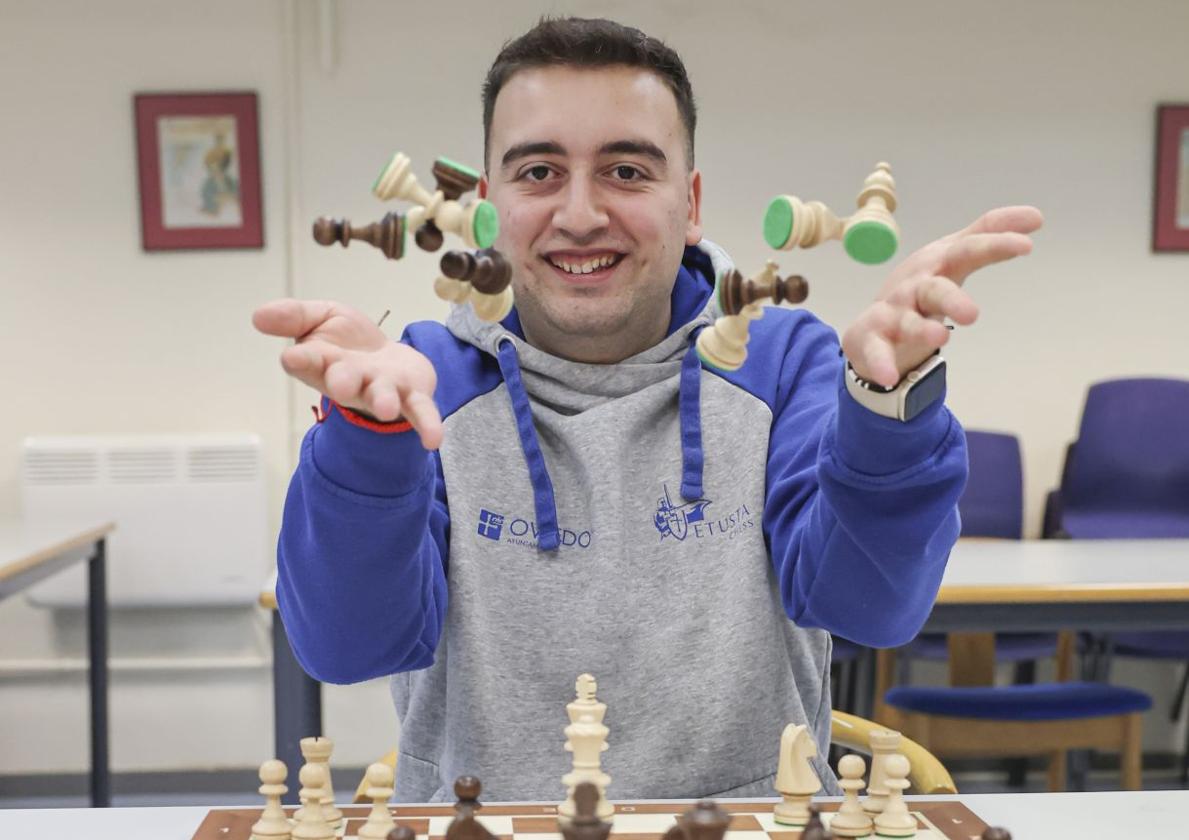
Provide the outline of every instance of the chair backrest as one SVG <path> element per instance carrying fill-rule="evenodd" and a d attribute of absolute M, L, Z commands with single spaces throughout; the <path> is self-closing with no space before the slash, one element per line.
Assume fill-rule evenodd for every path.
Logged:
<path fill-rule="evenodd" d="M 1022 462 L 1019 440 L 1015 435 L 986 431 L 966 430 L 969 461 L 969 480 L 958 505 L 962 522 L 961 535 L 965 537 L 975 536 L 1021 539 L 1023 527 L 1023 485 Z"/>
<path fill-rule="evenodd" d="M 1077 440 L 1062 492 L 1065 515 L 1081 521 L 1096 516 L 1100 524 L 1093 529 L 1093 536 L 1116 537 L 1156 537 L 1189 536 L 1189 380 L 1165 378 L 1115 379 L 1094 384 L 1088 391 Z"/>

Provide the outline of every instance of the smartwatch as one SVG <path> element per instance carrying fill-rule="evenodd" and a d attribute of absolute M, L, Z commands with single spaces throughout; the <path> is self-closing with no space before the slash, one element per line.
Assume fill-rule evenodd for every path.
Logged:
<path fill-rule="evenodd" d="M 845 376 L 847 390 L 854 399 L 866 408 L 880 415 L 906 422 L 911 420 L 943 395 L 946 379 L 946 361 L 936 352 L 917 368 L 907 373 L 895 387 L 887 388 L 860 378 L 848 361 Z"/>

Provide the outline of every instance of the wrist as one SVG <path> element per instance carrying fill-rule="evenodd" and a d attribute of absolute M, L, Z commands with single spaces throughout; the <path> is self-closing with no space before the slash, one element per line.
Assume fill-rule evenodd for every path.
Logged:
<path fill-rule="evenodd" d="M 855 401 L 874 413 L 904 422 L 910 421 L 926 408 L 941 398 L 944 393 L 946 377 L 946 361 L 937 350 L 913 370 L 908 371 L 894 387 L 889 388 L 863 379 L 847 359 L 845 377 L 847 391 Z"/>

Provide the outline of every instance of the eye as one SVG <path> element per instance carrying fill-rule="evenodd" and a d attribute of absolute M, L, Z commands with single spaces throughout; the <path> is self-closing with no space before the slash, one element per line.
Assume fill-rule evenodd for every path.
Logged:
<path fill-rule="evenodd" d="M 621 164 L 614 167 L 612 171 L 615 179 L 627 182 L 644 180 L 644 173 L 634 165 L 625 164 Z"/>
<path fill-rule="evenodd" d="M 548 179 L 553 171 L 549 166 L 542 164 L 538 164 L 529 167 L 522 172 L 521 178 L 533 183 L 539 183 Z"/>

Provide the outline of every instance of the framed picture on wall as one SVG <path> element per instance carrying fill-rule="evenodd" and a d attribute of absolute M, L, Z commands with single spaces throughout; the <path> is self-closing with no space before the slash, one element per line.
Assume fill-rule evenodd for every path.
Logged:
<path fill-rule="evenodd" d="M 263 248 L 263 230 L 257 98 L 253 92 L 173 93 L 138 93 L 134 97 L 143 250 L 150 251 L 190 249 Z"/>
<path fill-rule="evenodd" d="M 1157 107 L 1153 232 L 1153 252 L 1177 251 L 1189 251 L 1189 104 L 1164 104 Z"/>

